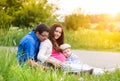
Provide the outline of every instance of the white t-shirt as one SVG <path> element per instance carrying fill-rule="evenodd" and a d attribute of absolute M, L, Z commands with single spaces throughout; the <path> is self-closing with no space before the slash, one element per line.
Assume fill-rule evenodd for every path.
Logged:
<path fill-rule="evenodd" d="M 52 52 L 52 44 L 50 40 L 48 39 L 42 42 L 41 43 L 39 47 L 39 51 L 38 54 L 37 59 L 43 63 L 49 58 Z"/>

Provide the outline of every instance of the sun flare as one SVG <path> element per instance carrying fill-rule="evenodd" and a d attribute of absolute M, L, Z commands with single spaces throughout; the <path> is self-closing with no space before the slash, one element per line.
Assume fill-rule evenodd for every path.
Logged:
<path fill-rule="evenodd" d="M 120 5 L 119 0 L 50 0 L 54 2 L 57 1 L 58 3 L 57 4 L 60 8 L 61 9 L 57 12 L 61 14 L 66 14 L 64 15 L 72 13 L 75 9 L 80 8 L 82 9 L 83 13 L 88 14 L 99 14 L 104 13 L 109 14 L 113 16 L 117 14 L 118 13 L 120 13 Z"/>

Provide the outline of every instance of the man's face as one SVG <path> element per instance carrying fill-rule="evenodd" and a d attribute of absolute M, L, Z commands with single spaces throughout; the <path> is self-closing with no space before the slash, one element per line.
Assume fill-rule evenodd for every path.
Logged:
<path fill-rule="evenodd" d="M 45 31 L 44 32 L 43 31 L 40 35 L 39 32 L 36 32 L 36 34 L 38 38 L 40 41 L 44 41 L 44 40 L 48 39 L 49 35 L 49 32 Z"/>
<path fill-rule="evenodd" d="M 63 55 L 64 53 L 65 57 L 70 57 L 71 53 L 72 53 L 70 48 L 67 48 L 63 50 Z"/>

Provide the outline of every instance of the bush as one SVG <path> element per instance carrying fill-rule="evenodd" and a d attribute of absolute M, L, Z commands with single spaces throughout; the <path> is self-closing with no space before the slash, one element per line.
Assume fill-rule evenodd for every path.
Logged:
<path fill-rule="evenodd" d="M 90 22 L 89 17 L 84 15 L 85 14 L 74 14 L 66 16 L 65 17 L 65 23 L 64 24 L 67 30 L 68 29 L 77 30 L 81 28 L 89 28 L 90 26 Z"/>
<path fill-rule="evenodd" d="M 52 13 L 53 11 L 57 9 L 52 7 L 54 7 L 54 5 L 49 4 L 48 5 L 46 0 L 41 1 L 41 0 L 36 2 L 36 0 L 29 0 L 28 2 L 24 2 L 22 5 L 21 10 L 15 12 L 13 16 L 14 16 L 13 22 L 12 22 L 14 26 L 21 27 L 36 27 L 37 24 L 42 23 L 50 24 L 58 20 L 57 19 L 53 14 L 52 16 Z"/>
<path fill-rule="evenodd" d="M 7 29 L 8 31 L 11 25 L 12 17 L 3 12 L 0 12 L 0 29 L 1 31 L 0 32 L 4 33 Z"/>
<path fill-rule="evenodd" d="M 3 46 L 18 46 L 19 43 L 23 36 L 29 32 L 29 31 L 33 29 L 13 29 L 11 28 L 5 35 L 5 36 L 0 37 L 0 45 Z"/>

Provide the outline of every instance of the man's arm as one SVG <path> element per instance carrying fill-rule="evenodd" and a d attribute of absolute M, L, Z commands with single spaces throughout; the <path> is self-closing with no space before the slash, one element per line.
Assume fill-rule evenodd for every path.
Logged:
<path fill-rule="evenodd" d="M 38 67 L 42 68 L 46 70 L 49 69 L 47 66 L 42 66 L 44 65 L 39 64 L 33 60 L 32 59 L 28 59 L 27 62 L 30 66 L 37 68 Z"/>
<path fill-rule="evenodd" d="M 31 66 L 37 66 L 40 65 L 36 62 L 35 61 L 34 57 L 36 53 L 35 52 L 36 48 L 35 50 L 35 42 L 32 38 L 28 38 L 30 39 L 27 39 L 25 46 L 26 50 L 26 57 L 27 55 L 26 59 L 27 58 L 26 62 Z"/>

